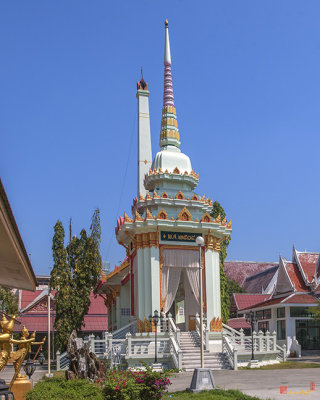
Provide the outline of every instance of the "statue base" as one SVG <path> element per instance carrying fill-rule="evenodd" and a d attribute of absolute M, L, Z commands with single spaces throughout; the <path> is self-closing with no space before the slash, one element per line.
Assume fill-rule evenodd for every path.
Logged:
<path fill-rule="evenodd" d="M 15 400 L 25 400 L 26 394 L 28 391 L 32 389 L 32 382 L 28 379 L 25 377 L 20 377 L 22 378 L 17 378 L 14 382 L 11 388 L 12 393 L 13 392 Z"/>

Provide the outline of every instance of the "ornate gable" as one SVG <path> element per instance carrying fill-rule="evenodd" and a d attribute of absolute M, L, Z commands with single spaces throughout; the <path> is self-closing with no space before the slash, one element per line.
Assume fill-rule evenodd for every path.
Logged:
<path fill-rule="evenodd" d="M 182 221 L 192 221 L 192 216 L 189 210 L 185 207 L 179 212 L 179 213 L 177 217 L 177 220 Z"/>
<path fill-rule="evenodd" d="M 25 311 L 28 312 L 40 312 L 38 313 L 48 312 L 48 300 L 47 296 L 45 296 L 41 299 L 29 309 Z M 50 307 L 50 311 L 53 311 L 53 302 L 54 302 L 51 298 Z"/>

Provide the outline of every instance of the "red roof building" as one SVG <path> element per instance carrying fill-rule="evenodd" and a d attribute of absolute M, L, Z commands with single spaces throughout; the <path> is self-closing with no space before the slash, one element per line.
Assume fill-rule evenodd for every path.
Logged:
<path fill-rule="evenodd" d="M 276 282 L 273 293 L 268 298 L 247 306 L 243 307 L 246 302 L 250 302 L 250 295 L 244 295 L 238 294 L 234 295 L 234 304 L 238 312 L 246 313 L 253 310 L 257 319 L 256 330 L 268 331 L 270 332 L 277 331 L 277 336 L 278 344 L 282 345 L 286 344 L 288 354 L 292 353 L 301 354 L 301 350 L 308 350 L 319 349 L 320 341 L 320 322 L 313 319 L 312 307 L 319 305 L 320 283 L 319 266 L 320 256 L 319 252 L 305 252 L 298 251 L 293 247 L 292 262 L 280 257 L 278 273 Z M 259 300 L 253 294 L 253 300 Z"/>
<path fill-rule="evenodd" d="M 38 334 L 45 335 L 48 330 L 48 288 L 44 281 L 40 284 L 35 292 L 29 292 L 25 290 L 19 290 L 19 306 L 20 316 L 16 319 L 22 324 L 15 324 L 15 332 L 20 332 L 24 324 L 30 332 L 37 331 Z M 99 336 L 104 332 L 108 330 L 108 313 L 103 298 L 102 298 L 91 293 L 90 298 L 91 303 L 88 312 L 84 318 L 82 330 L 83 335 L 88 335 L 92 333 Z M 53 308 L 55 291 L 51 291 L 51 331 L 54 327 L 55 312 Z M 49 282 L 49 277 L 46 278 Z"/>
<path fill-rule="evenodd" d="M 225 261 L 224 266 L 224 270 L 227 278 L 231 279 L 237 282 L 241 286 L 243 286 L 247 278 L 267 270 L 272 267 L 278 266 L 278 263 L 274 262 L 266 262 L 244 261 Z"/>

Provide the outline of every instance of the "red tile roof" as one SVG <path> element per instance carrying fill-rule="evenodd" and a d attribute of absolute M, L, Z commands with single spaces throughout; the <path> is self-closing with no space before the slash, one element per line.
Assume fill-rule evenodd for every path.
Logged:
<path fill-rule="evenodd" d="M 228 320 L 228 326 L 234 329 L 246 329 L 251 328 L 251 325 L 247 322 L 246 321 L 244 317 L 240 318 L 233 318 Z"/>
<path fill-rule="evenodd" d="M 107 330 L 108 324 L 108 318 L 107 309 L 101 296 L 96 297 L 91 292 L 90 297 L 91 303 L 87 315 L 85 315 L 84 320 L 85 326 L 81 328 L 83 332 L 94 332 Z M 24 324 L 31 333 L 35 330 L 39 332 L 46 332 L 48 327 L 47 316 L 46 310 L 39 308 L 39 311 L 25 311 L 17 320 L 21 322 L 21 325 L 16 324 L 15 328 L 15 332 L 20 332 Z M 21 304 L 22 308 L 26 307 L 36 298 L 42 293 L 42 290 L 37 290 L 36 292 L 32 293 L 26 291 L 22 291 Z M 52 312 L 51 327 L 53 330 L 53 320 L 56 312 Z M 46 303 L 46 295 L 38 302 L 45 301 Z M 34 296 L 29 296 L 30 293 Z"/>
<path fill-rule="evenodd" d="M 16 324 L 14 331 L 16 332 L 20 332 L 24 324 L 30 332 L 36 331 L 41 333 L 42 332 L 47 332 L 48 328 L 48 322 L 47 315 L 31 315 L 29 314 L 21 316 L 18 320 L 21 322 L 21 325 Z M 108 320 L 107 315 L 86 315 L 84 318 L 84 324 L 86 325 L 81 328 L 82 332 L 88 332 L 86 333 L 101 331 L 106 331 L 108 327 Z M 52 312 L 51 325 L 51 330 L 53 330 L 54 315 Z"/>
<path fill-rule="evenodd" d="M 305 274 L 308 281 L 308 282 L 312 282 L 313 278 L 314 277 L 320 253 L 301 253 L 297 253 L 301 267 Z"/>
<path fill-rule="evenodd" d="M 259 308 L 265 307 L 281 303 L 281 301 L 287 298 L 288 296 L 289 295 L 285 296 L 284 296 L 277 298 L 270 299 L 264 302 L 258 303 L 260 304 L 256 304 L 253 306 L 247 307 L 247 310 Z M 241 310 L 244 311 L 245 309 Z"/>
<path fill-rule="evenodd" d="M 278 265 L 278 263 L 270 262 L 263 262 L 241 261 L 225 261 L 225 266 L 224 270 L 228 278 L 235 280 L 241 287 L 247 277 L 257 273 L 274 266 Z"/>
<path fill-rule="evenodd" d="M 272 294 L 249 294 L 245 293 L 245 294 L 240 293 L 238 294 L 233 294 L 233 295 L 238 312 L 239 311 L 243 309 L 248 308 L 256 304 L 258 304 L 270 299 L 271 295 Z"/>
<path fill-rule="evenodd" d="M 42 290 L 36 290 L 35 292 L 31 292 L 24 290 L 22 290 L 21 293 L 21 309 L 23 309 L 28 305 L 42 293 Z"/>
<path fill-rule="evenodd" d="M 41 314 L 43 315 L 34 315 L 26 314 L 28 315 L 23 315 L 18 318 L 18 320 L 22 323 L 19 325 L 15 326 L 14 332 L 19 332 L 21 331 L 23 326 L 25 325 L 27 329 L 28 329 L 30 333 L 34 331 L 39 332 L 47 332 L 48 330 L 48 322 L 47 315 Z M 51 332 L 53 329 L 53 313 L 51 316 Z"/>
<path fill-rule="evenodd" d="M 294 295 L 283 302 L 283 303 L 304 304 L 314 304 L 318 303 L 318 301 L 313 295 L 307 294 L 296 294 Z"/>
<path fill-rule="evenodd" d="M 259 272 L 246 278 L 243 284 L 243 289 L 248 293 L 261 293 L 266 289 L 277 272 L 279 267 L 277 265 L 260 272 Z"/>
<path fill-rule="evenodd" d="M 305 284 L 298 267 L 297 264 L 291 263 L 285 263 L 285 268 L 288 274 L 290 279 L 296 290 L 297 291 L 307 292 L 310 290 L 309 289 Z"/>

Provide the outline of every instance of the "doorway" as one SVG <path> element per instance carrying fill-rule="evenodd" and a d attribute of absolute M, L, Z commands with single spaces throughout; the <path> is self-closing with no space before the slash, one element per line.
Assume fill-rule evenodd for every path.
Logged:
<path fill-rule="evenodd" d="M 296 320 L 296 336 L 302 350 L 320 350 L 319 344 L 320 336 L 320 321 L 310 320 Z"/>

